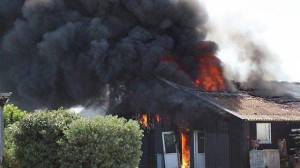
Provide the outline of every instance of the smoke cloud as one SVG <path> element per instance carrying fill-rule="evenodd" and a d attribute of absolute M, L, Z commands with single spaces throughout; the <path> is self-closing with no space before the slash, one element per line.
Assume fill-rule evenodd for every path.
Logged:
<path fill-rule="evenodd" d="M 286 88 L 283 87 L 275 82 L 280 75 L 282 71 L 279 60 L 277 55 L 271 51 L 264 41 L 263 37 L 258 33 L 241 20 L 234 20 L 237 18 L 233 17 L 233 21 L 227 20 L 227 26 L 222 22 L 210 22 L 208 26 L 208 37 L 218 42 L 222 51 L 218 53 L 224 62 L 224 74 L 227 79 L 238 83 L 238 89 L 245 90 L 251 90 L 251 92 L 255 92 L 254 95 L 266 97 L 281 96 L 287 94 Z M 254 23 L 252 27 L 256 27 Z"/>
<path fill-rule="evenodd" d="M 168 93 L 159 82 L 154 82 L 158 76 L 189 86 L 192 82 L 189 75 L 182 71 L 174 64 L 160 61 L 164 55 L 172 55 L 186 67 L 198 68 L 195 59 L 195 55 L 189 51 L 190 47 L 205 39 L 206 33 L 205 24 L 207 20 L 207 15 L 205 11 L 196 0 L 64 0 L 16 0 L 12 1 L 6 0 L 0 0 L 0 17 L 1 21 L 0 36 L 1 40 L 0 57 L 0 91 L 14 91 L 13 101 L 24 108 L 28 109 L 43 108 L 56 108 L 60 106 L 69 107 L 80 104 L 84 104 L 92 99 L 96 99 L 107 93 L 107 85 L 109 85 L 110 94 L 116 101 L 132 98 L 132 102 L 138 102 L 143 100 L 149 102 L 149 95 L 161 99 Z M 167 101 L 172 104 L 176 95 Z M 133 97 L 141 99 L 133 101 Z"/>
<path fill-rule="evenodd" d="M 257 82 L 265 80 L 271 80 L 275 79 L 275 75 L 270 72 L 267 68 L 267 64 L 271 63 L 276 64 L 275 57 L 268 49 L 268 48 L 254 40 L 254 39 L 251 35 L 244 33 L 234 33 L 236 34 L 231 34 L 230 38 L 235 46 L 238 56 L 240 62 L 244 62 L 248 63 L 248 71 L 245 79 L 249 85 L 256 85 Z"/>

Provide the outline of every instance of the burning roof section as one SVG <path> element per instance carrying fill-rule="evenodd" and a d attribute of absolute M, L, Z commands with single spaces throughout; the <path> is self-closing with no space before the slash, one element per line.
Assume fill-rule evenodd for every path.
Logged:
<path fill-rule="evenodd" d="M 234 93 L 224 92 L 205 92 L 192 89 L 184 87 L 168 81 L 164 81 L 171 86 L 183 90 L 192 94 L 216 107 L 241 119 L 252 121 L 300 121 L 300 100 L 296 98 L 281 97 L 269 98 L 264 98 L 256 96 L 252 96 L 245 92 L 238 91 Z M 297 86 L 293 86 L 294 90 L 297 89 Z"/>
<path fill-rule="evenodd" d="M 14 96 L 11 100 L 20 107 L 29 110 L 40 108 L 47 108 L 54 109 L 62 106 L 69 107 L 80 105 L 84 105 L 88 102 L 103 96 L 109 91 L 111 99 L 120 100 L 130 97 L 149 98 L 153 92 L 159 93 L 164 91 L 162 87 L 155 84 L 155 76 L 159 76 L 186 86 L 195 86 L 199 89 L 215 91 L 225 90 L 225 87 L 219 60 L 215 57 L 217 49 L 217 44 L 211 41 L 206 41 L 208 15 L 202 5 L 196 0 L 156 0 L 152 1 L 128 0 L 74 0 L 70 1 L 64 0 L 19 0 L 15 3 L 5 0 L 0 2 L 0 18 L 3 22 L 4 26 L 0 28 L 0 90 L 14 90 Z"/>
<path fill-rule="evenodd" d="M 4 22 L 0 29 L 0 90 L 14 90 L 14 95 L 11 99 L 13 103 L 27 110 L 46 108 L 54 109 L 62 106 L 67 107 L 86 104 L 90 101 L 103 97 L 108 93 L 110 98 L 108 111 L 119 102 L 129 102 L 133 108 L 129 109 L 127 105 L 122 110 L 149 109 L 153 111 L 166 111 L 178 106 L 182 107 L 181 111 L 192 112 L 200 106 L 195 102 L 191 103 L 190 97 L 179 93 L 174 93 L 172 89 L 166 89 L 156 79 L 156 75 L 182 85 L 205 91 L 222 91 L 229 90 L 229 84 L 224 77 L 220 60 L 216 57 L 218 46 L 215 42 L 205 41 L 209 27 L 207 26 L 208 16 L 203 6 L 196 0 L 155 0 L 151 1 L 129 0 L 100 0 L 75 0 L 71 1 L 63 0 L 18 0 L 14 3 L 8 0 L 2 0 L 0 4 L 0 20 Z M 252 38 L 236 37 L 241 49 L 246 49 L 254 69 L 248 81 L 249 85 L 261 86 L 260 82 L 264 75 L 264 61 L 268 54 L 263 47 L 252 43 Z M 189 101 L 188 105 L 184 104 Z"/>

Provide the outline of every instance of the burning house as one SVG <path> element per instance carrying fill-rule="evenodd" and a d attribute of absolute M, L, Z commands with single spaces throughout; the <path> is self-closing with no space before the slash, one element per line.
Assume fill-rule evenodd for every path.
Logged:
<path fill-rule="evenodd" d="M 214 42 L 206 40 L 208 29 L 207 23 L 208 17 L 205 10 L 197 0 L 33 0 L 15 0 L 13 4 L 10 0 L 0 0 L 0 18 L 3 24 L 0 28 L 0 89 L 15 91 L 11 101 L 25 109 L 69 107 L 86 104 L 91 101 L 104 98 L 109 92 L 108 113 L 139 121 L 145 131 L 142 149 L 144 153 L 139 167 L 206 167 L 210 168 L 219 167 L 248 167 L 248 153 L 250 149 L 250 140 L 259 139 L 263 140 L 259 148 L 275 148 L 277 139 L 286 139 L 289 153 L 294 144 L 292 138 L 288 139 L 291 131 L 298 130 L 298 107 L 289 101 L 279 104 L 274 101 L 251 96 L 245 92 L 235 92 L 232 83 L 225 79 L 221 64 L 216 55 L 219 46 Z M 248 82 L 256 86 L 264 79 L 262 63 L 265 57 L 259 46 L 246 37 L 244 44 L 251 44 L 244 47 L 251 50 L 249 57 L 257 71 Z"/>
<path fill-rule="evenodd" d="M 300 101 L 296 98 L 286 98 L 282 97 L 270 98 L 264 98 L 251 95 L 246 92 L 238 91 L 233 93 L 227 92 L 213 92 L 201 91 L 183 86 L 163 79 L 158 79 L 165 88 L 165 89 L 191 96 L 187 99 L 176 100 L 176 105 L 167 112 L 163 111 L 157 111 L 153 112 L 146 108 L 141 111 L 136 111 L 132 113 L 127 113 L 131 107 L 131 103 L 126 101 L 121 103 L 115 110 L 115 114 L 128 118 L 138 120 L 145 131 L 143 141 L 142 149 L 144 153 L 139 167 L 163 167 L 167 168 L 178 167 L 193 167 L 197 168 L 230 167 L 234 168 L 243 167 L 250 167 L 249 158 L 249 151 L 253 149 L 278 149 L 280 156 L 282 165 L 291 164 L 288 156 L 299 153 L 299 146 L 297 138 L 300 137 L 299 131 L 300 125 Z M 193 106 L 192 111 L 185 111 L 186 106 Z M 285 145 L 282 149 L 278 143 L 284 141 Z M 253 142 L 258 142 L 257 146 L 253 146 Z"/>

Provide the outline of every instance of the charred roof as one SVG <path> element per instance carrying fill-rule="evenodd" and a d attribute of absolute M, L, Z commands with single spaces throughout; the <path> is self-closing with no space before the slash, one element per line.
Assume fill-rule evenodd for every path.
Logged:
<path fill-rule="evenodd" d="M 233 93 L 229 92 L 205 92 L 189 88 L 184 87 L 174 83 L 167 81 L 164 81 L 170 85 L 170 86 L 175 87 L 190 93 L 220 109 L 237 117 L 241 119 L 252 121 L 300 121 L 300 100 L 298 96 L 300 95 L 300 86 L 296 84 L 290 83 L 276 83 L 277 87 L 281 86 L 281 88 L 284 94 L 275 96 L 265 96 L 261 95 L 257 96 L 251 93 L 258 90 L 253 89 L 244 91 L 238 90 Z"/>

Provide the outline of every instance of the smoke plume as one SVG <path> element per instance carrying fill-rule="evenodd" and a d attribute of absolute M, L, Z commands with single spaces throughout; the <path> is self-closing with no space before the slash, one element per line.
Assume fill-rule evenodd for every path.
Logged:
<path fill-rule="evenodd" d="M 149 100 L 149 95 L 156 96 L 155 100 L 164 98 L 167 92 L 156 79 L 156 75 L 186 85 L 191 85 L 192 81 L 189 75 L 179 69 L 176 64 L 160 61 L 164 55 L 171 55 L 181 62 L 185 67 L 191 67 L 189 72 L 199 67 L 195 61 L 195 54 L 189 51 L 191 47 L 204 40 L 206 33 L 205 24 L 208 18 L 205 11 L 196 0 L 64 0 L 0 0 L 0 17 L 1 21 L 0 32 L 1 43 L 0 54 L 0 91 L 14 91 L 14 102 L 26 109 L 43 108 L 56 108 L 60 106 L 68 107 L 80 104 L 84 104 L 92 99 L 96 99 L 107 93 L 107 85 L 109 85 L 110 94 L 116 101 L 136 97 L 136 102 Z M 178 96 L 171 94 L 172 98 L 164 100 L 176 101 Z M 177 100 L 181 103 L 185 100 Z"/>
<path fill-rule="evenodd" d="M 258 25 L 257 23 L 248 24 L 245 20 L 241 19 L 236 15 L 232 15 L 229 19 L 224 19 L 223 21 L 217 20 L 212 20 L 207 27 L 209 38 L 217 41 L 220 46 L 221 50 L 218 54 L 222 57 L 225 63 L 224 76 L 229 80 L 235 81 L 238 85 L 238 89 L 245 90 L 251 90 L 256 95 L 266 97 L 281 96 L 286 94 L 286 88 L 283 88 L 280 84 L 276 84 L 277 79 L 282 73 L 279 58 L 267 45 L 264 41 L 262 34 L 254 27 Z"/>
<path fill-rule="evenodd" d="M 259 96 L 268 97 L 281 96 L 286 94 L 286 89 L 272 81 L 276 80 L 274 72 L 280 72 L 280 67 L 276 59 L 276 56 L 264 45 L 255 40 L 251 35 L 244 33 L 239 33 L 235 32 L 234 34 L 231 34 L 230 38 L 235 45 L 239 60 L 237 60 L 241 63 L 246 63 L 247 67 L 244 68 L 248 71 L 245 78 L 244 76 L 244 81 L 240 79 L 237 74 L 238 71 L 228 73 L 227 75 L 233 75 L 236 81 L 241 81 L 239 89 L 246 90 L 250 91 L 252 95 L 253 94 Z M 269 65 L 273 65 L 272 66 L 277 68 L 275 71 L 273 68 L 271 72 Z"/>

